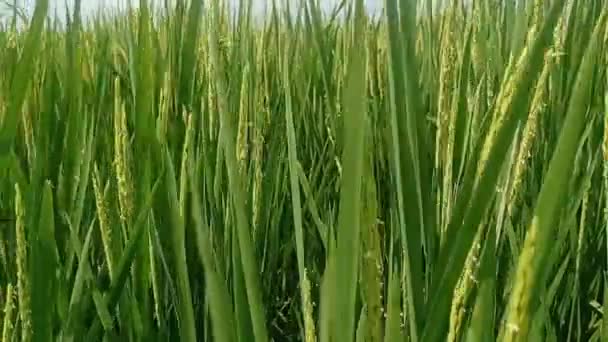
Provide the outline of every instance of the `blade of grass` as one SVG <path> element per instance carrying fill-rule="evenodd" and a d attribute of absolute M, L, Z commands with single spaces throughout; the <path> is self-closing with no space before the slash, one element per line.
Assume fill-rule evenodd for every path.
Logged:
<path fill-rule="evenodd" d="M 32 247 L 31 259 L 32 279 L 32 309 L 33 341 L 47 341 L 52 340 L 53 327 L 52 322 L 53 315 L 49 314 L 54 311 L 53 305 L 49 305 L 49 298 L 55 298 L 57 269 L 59 268 L 59 257 L 55 240 L 54 212 L 51 185 L 48 181 L 44 184 L 39 222 L 37 226 L 36 231 L 32 234 L 33 238 L 31 243 Z"/>
<path fill-rule="evenodd" d="M 355 330 L 355 305 L 357 290 L 360 231 L 360 213 L 362 208 L 361 195 L 362 189 L 361 180 L 363 172 L 365 131 L 367 127 L 366 109 L 366 84 L 365 80 L 366 70 L 365 55 L 356 50 L 355 43 L 356 39 L 363 36 L 365 23 L 363 1 L 357 0 L 355 4 L 355 15 L 353 20 L 354 30 L 350 47 L 344 95 L 344 147 L 342 159 L 343 171 L 341 183 L 336 254 L 336 328 L 335 338 L 340 341 L 353 341 Z"/>
<path fill-rule="evenodd" d="M 219 342 L 225 342 L 236 341 L 234 334 L 234 316 L 229 294 L 225 284 L 222 283 L 220 276 L 215 268 L 213 264 L 211 237 L 209 233 L 209 229 L 204 222 L 202 215 L 201 202 L 197 186 L 194 180 L 194 174 L 189 177 L 191 181 L 192 197 L 192 214 L 194 219 L 198 256 L 205 270 L 209 304 L 211 316 L 214 338 Z"/>
<path fill-rule="evenodd" d="M 177 187 L 175 173 L 171 156 L 169 150 L 165 148 L 165 162 L 167 166 L 167 171 L 165 174 L 165 183 L 167 187 L 168 202 L 170 206 L 172 239 L 172 251 L 175 264 L 174 265 L 177 276 L 178 308 L 180 319 L 180 339 L 191 342 L 196 341 L 196 330 L 192 305 L 192 296 L 190 287 L 190 283 L 186 260 L 185 233 L 184 218 L 180 212 L 178 205 L 182 205 L 178 199 Z"/>

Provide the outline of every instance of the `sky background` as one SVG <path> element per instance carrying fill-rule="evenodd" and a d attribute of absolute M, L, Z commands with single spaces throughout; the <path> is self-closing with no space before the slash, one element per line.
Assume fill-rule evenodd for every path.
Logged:
<path fill-rule="evenodd" d="M 100 8 L 110 9 L 123 8 L 128 1 L 134 4 L 138 3 L 140 0 L 81 0 L 82 13 L 85 17 Z M 73 6 L 74 0 L 50 0 L 51 7 L 49 12 L 54 14 L 56 10 L 60 17 L 65 17 L 65 6 L 66 1 L 70 7 Z M 371 12 L 377 12 L 381 9 L 383 0 L 364 0 L 367 8 Z M 268 0 L 253 0 L 255 13 L 264 13 L 264 7 L 266 3 L 272 3 Z M 17 0 L 18 3 L 30 13 L 32 12 L 35 4 L 35 0 Z M 320 2 L 325 9 L 332 9 L 340 0 L 320 0 Z M 298 3 L 300 1 L 288 0 L 294 3 Z M 280 3 L 286 0 L 280 0 L 276 3 Z M 157 2 L 164 0 L 151 0 Z M 7 2 L 12 2 L 15 0 L 8 0 Z M 232 0 L 236 3 L 240 0 Z M 0 0 L 0 4 L 4 1 Z"/>

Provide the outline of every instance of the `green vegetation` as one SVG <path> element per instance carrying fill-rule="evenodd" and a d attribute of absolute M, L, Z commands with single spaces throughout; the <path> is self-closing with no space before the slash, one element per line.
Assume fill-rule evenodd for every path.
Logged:
<path fill-rule="evenodd" d="M 343 1 L 333 12 L 322 11 L 318 0 L 275 3 L 262 23 L 252 13 L 252 1 L 242 1 L 235 14 L 223 1 L 181 1 L 160 10 L 141 0 L 137 9 L 80 19 L 80 0 L 65 19 L 48 19 L 49 0 L 38 0 L 31 19 L 16 10 L 0 28 L 0 335 L 3 342 L 30 341 L 371 341 L 608 341 L 608 200 L 608 0 L 445 1 L 433 9 L 429 1 L 385 0 L 385 13 L 377 18 L 365 14 L 363 0 Z"/>

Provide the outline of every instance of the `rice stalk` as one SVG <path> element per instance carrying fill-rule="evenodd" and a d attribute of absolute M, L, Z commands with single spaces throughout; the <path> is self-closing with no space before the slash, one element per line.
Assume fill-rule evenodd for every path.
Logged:
<path fill-rule="evenodd" d="M 213 265 L 213 258 L 211 241 L 209 234 L 209 228 L 204 223 L 201 213 L 200 203 L 201 199 L 192 173 L 190 173 L 188 178 L 192 181 L 192 214 L 195 225 L 196 241 L 198 245 L 198 253 L 200 261 L 205 269 L 207 278 L 206 283 L 207 288 L 212 328 L 215 340 L 219 342 L 228 342 L 237 341 L 234 326 L 234 312 L 227 289 L 223 281 Z"/>
<path fill-rule="evenodd" d="M 180 188 L 178 194 L 177 178 L 170 152 L 166 146 L 164 148 L 164 163 L 167 167 L 167 171 L 165 175 L 165 181 L 168 206 L 171 221 L 170 242 L 170 249 L 173 261 L 172 266 L 175 269 L 177 297 L 177 310 L 180 322 L 180 339 L 185 341 L 192 342 L 196 341 L 197 335 L 193 308 L 192 303 L 192 294 L 190 282 L 189 271 L 187 265 L 186 245 L 185 208 L 185 198 L 186 188 Z M 185 163 L 180 173 L 185 176 L 180 180 L 180 186 L 187 186 L 187 164 Z M 185 145 L 183 150 L 188 151 L 189 147 Z"/>
<path fill-rule="evenodd" d="M 604 224 L 604 233 L 606 237 L 606 248 L 608 245 L 608 77 L 605 82 L 604 105 L 603 131 L 602 142 L 602 146 L 603 158 L 602 169 L 604 196 L 603 210 Z M 604 270 L 603 278 L 604 282 L 604 298 L 603 309 L 604 311 L 602 329 L 602 336 L 604 340 L 608 340 L 608 314 L 606 314 L 608 311 L 608 270 Z M 603 43 L 606 48 L 608 45 L 608 25 L 606 28 Z M 604 61 L 608 61 L 608 49 L 604 56 Z M 606 265 L 608 265 L 608 248 L 607 247 L 606 257 Z M 605 71 L 608 75 L 608 66 Z"/>
<path fill-rule="evenodd" d="M 352 341 L 355 333 L 355 307 L 357 294 L 356 287 L 358 278 L 361 225 L 360 213 L 362 208 L 362 178 L 365 162 L 365 139 L 369 125 L 366 119 L 367 112 L 365 97 L 367 91 L 365 78 L 366 74 L 365 55 L 356 50 L 355 39 L 363 34 L 366 21 L 362 0 L 357 0 L 354 4 L 355 10 L 352 24 L 354 31 L 349 39 L 348 60 L 343 101 L 344 111 L 344 147 L 341 160 L 344 166 L 341 183 L 338 222 L 336 254 L 336 267 L 337 275 L 335 284 L 336 292 L 336 313 L 337 317 L 335 329 L 336 339 L 344 341 Z"/>
<path fill-rule="evenodd" d="M 599 340 L 608 336 L 608 278 L 600 273 L 608 261 L 606 231 L 608 224 L 608 96 L 605 67 L 608 38 L 605 23 L 596 39 L 591 31 L 607 4 L 606 0 L 501 1 L 497 0 L 385 0 L 384 15 L 360 12 L 362 1 L 339 0 L 334 11 L 327 1 L 307 0 L 297 9 L 281 0 L 268 1 L 268 14 L 257 16 L 259 0 L 211 1 L 206 12 L 201 1 L 160 1 L 157 8 L 145 0 L 125 10 L 80 13 L 78 0 L 58 19 L 39 10 L 49 1 L 39 0 L 35 19 L 25 11 L 15 26 L 0 18 L 0 108 L 0 292 L 13 285 L 12 317 L 2 316 L 4 340 L 21 339 L 13 189 L 16 182 L 22 191 L 31 318 L 31 340 L 158 340 L 279 341 L 297 339 L 305 341 L 482 341 L 503 340 L 508 328 L 522 329 L 509 321 L 512 292 L 527 297 L 520 319 L 529 323 L 527 336 L 514 336 L 512 340 Z M 564 150 L 559 134 L 572 130 L 569 119 L 574 103 L 584 124 Z M 525 232 L 528 239 L 528 272 L 518 262 Z M 587 44 L 597 50 L 590 72 L 584 58 Z M 166 189 L 149 192 L 153 178 Z M 592 75 L 578 83 L 579 69 Z M 353 139 L 363 129 L 363 140 Z"/>

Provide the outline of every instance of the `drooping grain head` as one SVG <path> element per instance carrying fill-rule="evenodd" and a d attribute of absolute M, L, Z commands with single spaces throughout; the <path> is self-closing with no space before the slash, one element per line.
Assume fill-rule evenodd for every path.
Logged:
<path fill-rule="evenodd" d="M 524 45 L 518 57 L 512 56 L 505 72 L 505 75 L 496 99 L 496 102 L 492 117 L 492 122 L 487 135 L 484 141 L 479 163 L 479 167 L 476 176 L 478 179 L 485 171 L 486 165 L 491 149 L 495 142 L 496 137 L 501 128 L 504 124 L 506 115 L 513 104 L 515 88 L 524 79 L 529 75 L 525 75 L 524 67 L 529 56 L 530 50 L 530 45 L 535 37 L 537 32 L 533 30 L 528 32 L 527 41 L 528 43 Z"/>
<path fill-rule="evenodd" d="M 528 117 L 523 130 L 522 139 L 520 143 L 513 175 L 513 181 L 510 187 L 509 199 L 507 212 L 511 215 L 515 205 L 518 204 L 518 194 L 522 192 L 521 186 L 532 151 L 532 147 L 537 133 L 540 116 L 547 106 L 550 76 L 558 63 L 564 50 L 564 41 L 566 34 L 564 23 L 564 14 L 559 18 L 554 35 L 554 45 L 545 53 L 543 69 L 535 88 Z M 541 12 L 543 8 L 535 8 L 535 11 Z M 543 5 L 535 3 L 538 7 Z"/>
<path fill-rule="evenodd" d="M 1 128 L 4 124 L 4 119 L 6 114 L 7 104 L 7 103 L 1 93 L 0 96 L 0 126 Z"/>
<path fill-rule="evenodd" d="M 249 110 L 249 105 L 250 101 L 249 96 L 250 90 L 249 81 L 250 68 L 248 64 L 244 67 L 241 87 L 239 109 L 238 125 L 236 149 L 237 160 L 241 174 L 245 171 L 248 163 L 249 143 L 249 127 L 251 126 Z"/>
<path fill-rule="evenodd" d="M 362 299 L 367 308 L 367 330 L 365 334 L 365 341 L 380 341 L 382 334 L 382 315 L 383 301 L 382 297 L 383 281 L 384 277 L 383 264 L 382 237 L 380 233 L 380 226 L 378 223 L 378 203 L 376 181 L 373 168 L 373 154 L 370 149 L 365 160 L 365 166 L 363 175 L 362 190 L 361 237 L 361 293 Z M 371 136 L 368 135 L 368 141 L 371 141 Z"/>
<path fill-rule="evenodd" d="M 441 57 L 439 79 L 439 91 L 437 120 L 438 124 L 437 131 L 437 161 L 443 165 L 446 161 L 446 153 L 448 141 L 448 130 L 450 121 L 453 114 L 452 109 L 452 97 L 454 93 L 456 73 L 457 47 L 457 39 L 456 32 L 457 28 L 454 8 L 449 8 L 444 21 L 442 40 Z"/>
<path fill-rule="evenodd" d="M 6 242 L 5 233 L 1 232 L 0 233 L 0 267 L 4 270 L 8 270 L 9 261 L 8 257 L 7 246 Z"/>
<path fill-rule="evenodd" d="M 544 1 L 542 0 L 534 0 L 532 18 L 532 30 L 537 31 L 540 27 L 541 26 L 544 19 L 544 12 L 543 14 L 544 8 Z"/>
<path fill-rule="evenodd" d="M 469 310 L 468 303 L 472 293 L 477 284 L 477 274 L 479 267 L 478 261 L 481 250 L 481 243 L 480 239 L 482 235 L 482 231 L 480 229 L 476 235 L 475 241 L 467 257 L 464 269 L 462 274 L 455 289 L 452 301 L 450 319 L 450 323 L 447 341 L 454 342 L 460 340 L 462 336 L 466 319 L 466 312 Z"/>
<path fill-rule="evenodd" d="M 129 154 L 130 150 L 129 134 L 127 128 L 125 108 L 124 103 L 120 100 L 119 95 L 120 84 L 117 77 L 114 81 L 116 92 L 114 107 L 114 159 L 116 176 L 117 180 L 120 210 L 120 218 L 124 225 L 130 225 L 134 207 L 133 190 L 133 183 L 131 175 Z"/>
<path fill-rule="evenodd" d="M 472 64 L 477 74 L 481 74 L 481 72 L 484 68 L 484 56 L 483 49 L 485 42 L 482 36 L 484 20 L 481 1 L 479 0 L 475 0 L 473 3 L 473 10 L 472 17 L 474 21 L 474 25 L 472 39 L 472 47 L 471 54 Z"/>
<path fill-rule="evenodd" d="M 539 79 L 536 85 L 532 101 L 529 115 L 525 124 L 515 163 L 513 174 L 513 180 L 510 189 L 509 199 L 507 213 L 512 214 L 513 206 L 518 203 L 518 194 L 521 193 L 521 186 L 531 155 L 532 146 L 536 137 L 541 113 L 545 110 L 549 77 L 553 68 L 554 63 L 553 50 L 549 49 L 545 55 L 545 63 Z"/>
<path fill-rule="evenodd" d="M 113 281 L 114 277 L 114 267 L 115 263 L 114 259 L 113 250 L 112 227 L 110 223 L 109 212 L 107 206 L 107 199 L 101 179 L 97 164 L 95 162 L 93 169 L 93 187 L 98 220 L 99 222 L 100 232 L 105 258 L 109 272 L 110 280 Z"/>
<path fill-rule="evenodd" d="M 311 291 L 311 285 L 307 275 L 307 271 L 305 269 L 304 273 L 304 277 L 301 284 L 302 288 L 303 300 L 304 327 L 305 339 L 306 342 L 316 342 L 316 330 L 314 320 L 314 312 Z"/>
<path fill-rule="evenodd" d="M 22 112 L 22 123 L 25 143 L 27 156 L 27 160 L 30 167 L 33 167 L 36 156 L 35 157 L 36 146 L 34 138 L 34 125 L 32 117 L 32 111 L 28 107 L 31 105 L 28 101 L 24 106 Z"/>
<path fill-rule="evenodd" d="M 2 336 L 2 341 L 10 341 L 12 336 L 13 328 L 13 321 L 14 299 L 14 293 L 13 286 L 10 282 L 7 286 L 5 296 L 5 302 L 3 315 Z"/>
<path fill-rule="evenodd" d="M 181 164 L 180 177 L 179 202 L 179 211 L 181 216 L 185 219 L 186 211 L 186 195 L 188 191 L 188 185 L 187 181 L 188 177 L 188 169 L 193 161 L 192 150 L 192 145 L 194 137 L 194 126 L 191 112 L 186 114 L 186 133 L 183 145 Z"/>
<path fill-rule="evenodd" d="M 530 320 L 528 314 L 527 309 L 532 299 L 529 295 L 529 288 L 531 285 L 531 279 L 534 277 L 532 268 L 523 267 L 518 269 L 517 280 L 514 285 L 513 291 L 511 296 L 517 300 L 510 303 L 508 315 L 503 327 L 505 336 L 504 341 L 520 341 L 525 338 L 524 333 L 529 331 Z M 530 246 L 537 244 L 539 235 L 538 228 L 538 217 L 534 217 L 526 236 L 526 244 Z M 520 256 L 519 264 L 523 265 L 532 264 L 533 253 L 527 253 L 524 251 Z"/>
<path fill-rule="evenodd" d="M 15 202 L 16 234 L 17 272 L 19 308 L 19 315 L 21 322 L 21 327 L 22 341 L 29 342 L 32 336 L 31 303 L 31 292 L 29 279 L 28 260 L 28 246 L 26 237 L 25 216 L 25 209 L 23 200 L 19 185 L 15 183 Z"/>
<path fill-rule="evenodd" d="M 148 236 L 148 248 L 150 264 L 150 273 L 152 292 L 153 296 L 154 306 L 153 312 L 157 327 L 161 326 L 163 318 L 161 307 L 162 303 L 161 290 L 159 282 L 159 275 L 157 270 L 158 268 L 156 257 L 157 258 L 154 240 L 150 229 Z"/>

